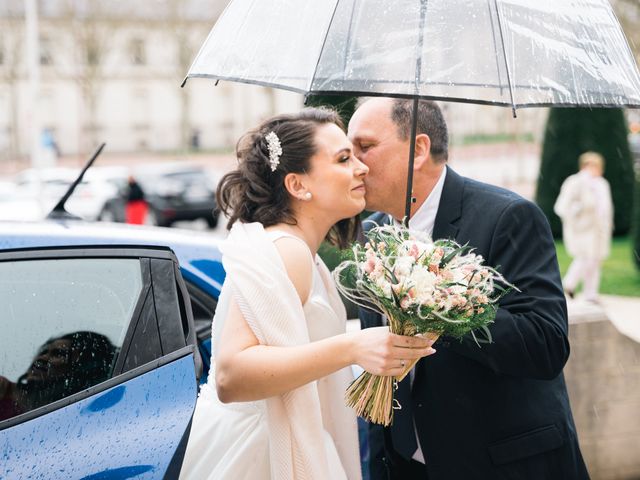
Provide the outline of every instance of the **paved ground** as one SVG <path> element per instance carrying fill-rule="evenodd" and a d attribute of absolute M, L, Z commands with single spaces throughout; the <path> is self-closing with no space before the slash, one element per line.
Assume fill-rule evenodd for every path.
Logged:
<path fill-rule="evenodd" d="M 592 478 L 596 480 L 640 480 L 640 457 L 637 452 L 640 441 L 640 331 L 640 299 L 614 296 L 602 296 L 600 307 L 576 300 L 569 302 L 570 323 L 569 334 L 571 354 L 564 368 L 564 372 L 582 453 Z"/>

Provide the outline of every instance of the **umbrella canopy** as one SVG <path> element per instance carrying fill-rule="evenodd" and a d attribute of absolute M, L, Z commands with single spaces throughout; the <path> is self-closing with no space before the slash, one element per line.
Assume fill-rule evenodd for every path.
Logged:
<path fill-rule="evenodd" d="M 534 106 L 640 106 L 640 76 L 621 28 L 607 0 L 394 0 L 327 0 L 308 2 L 297 0 L 233 0 L 217 22 L 189 70 L 187 77 L 207 77 L 276 87 L 307 94 L 343 94 L 418 97 L 440 100 L 500 105 L 515 108 Z"/>
<path fill-rule="evenodd" d="M 640 75 L 619 23 L 607 0 L 413 0 L 277 0 L 232 0 L 216 23 L 185 77 L 204 77 L 276 87 L 305 94 L 343 94 L 413 98 L 413 119 L 407 177 L 405 221 L 410 215 L 418 98 L 510 106 L 515 114 L 517 108 L 540 106 L 640 107 Z"/>

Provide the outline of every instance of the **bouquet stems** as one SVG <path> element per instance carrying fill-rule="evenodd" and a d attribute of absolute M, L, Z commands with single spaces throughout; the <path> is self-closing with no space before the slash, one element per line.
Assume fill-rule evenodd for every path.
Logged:
<path fill-rule="evenodd" d="M 418 360 L 409 363 L 401 375 L 396 377 L 388 376 L 378 376 L 364 371 L 355 381 L 351 383 L 346 392 L 346 402 L 348 406 L 354 408 L 357 414 L 370 422 L 387 426 L 391 424 L 393 419 L 393 411 L 401 405 L 394 405 L 394 392 L 397 387 L 397 382 L 402 381 L 415 365 Z M 407 323 L 403 324 L 394 318 L 389 312 L 385 312 L 391 332 L 402 335 L 411 336 L 416 335 L 415 326 Z M 434 341 L 439 337 L 439 333 L 433 332 L 426 332 L 424 336 Z"/>
<path fill-rule="evenodd" d="M 349 387 L 346 392 L 346 401 L 347 405 L 355 409 L 356 413 L 368 421 L 387 426 L 391 424 L 393 413 L 393 402 L 394 378 L 389 376 L 376 376 L 364 371 Z"/>

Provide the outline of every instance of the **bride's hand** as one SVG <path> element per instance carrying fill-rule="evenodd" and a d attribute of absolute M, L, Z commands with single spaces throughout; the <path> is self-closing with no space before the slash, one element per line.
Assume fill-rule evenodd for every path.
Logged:
<path fill-rule="evenodd" d="M 397 376 L 402 374 L 406 366 L 414 360 L 436 353 L 432 346 L 433 340 L 418 336 L 403 336 L 390 333 L 388 327 L 376 327 L 361 330 L 353 333 L 353 354 L 354 362 L 371 374 L 385 376 Z"/>

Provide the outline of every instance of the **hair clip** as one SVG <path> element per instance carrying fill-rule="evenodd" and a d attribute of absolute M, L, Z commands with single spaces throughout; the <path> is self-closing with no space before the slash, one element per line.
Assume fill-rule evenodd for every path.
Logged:
<path fill-rule="evenodd" d="M 280 163 L 279 159 L 283 152 L 280 141 L 276 133 L 272 131 L 265 136 L 269 153 L 269 162 L 272 172 L 274 172 Z"/>

